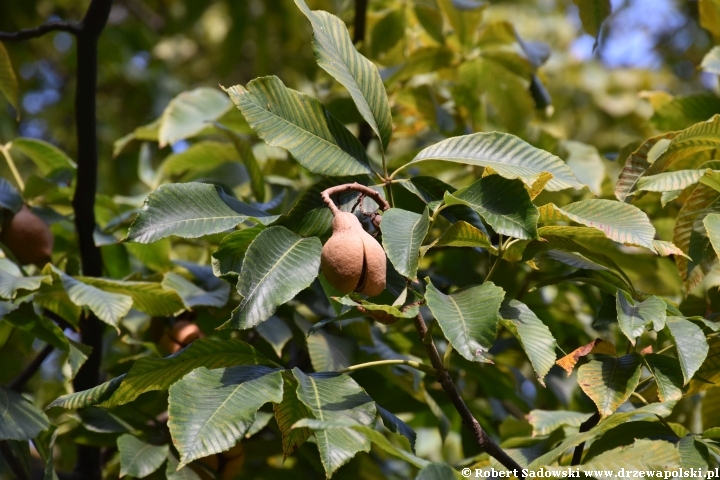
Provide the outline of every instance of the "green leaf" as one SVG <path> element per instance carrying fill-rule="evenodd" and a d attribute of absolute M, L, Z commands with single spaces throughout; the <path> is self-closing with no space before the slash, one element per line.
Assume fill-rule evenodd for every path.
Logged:
<path fill-rule="evenodd" d="M 496 132 L 476 133 L 447 139 L 424 149 L 406 166 L 429 160 L 442 160 L 491 168 L 500 175 L 509 179 L 519 178 L 530 187 L 544 171 L 553 175 L 546 186 L 546 190 L 555 191 L 571 188 L 579 189 L 584 186 L 574 176 L 569 168 L 560 158 L 540 149 L 536 148 L 513 135 Z"/>
<path fill-rule="evenodd" d="M 183 301 L 174 291 L 164 288 L 162 283 L 154 282 L 132 281 L 126 281 L 89 277 L 77 277 L 77 280 L 105 291 L 125 295 L 131 297 L 133 302 L 133 308 L 141 311 L 151 316 L 170 316 L 176 314 L 184 309 Z"/>
<path fill-rule="evenodd" d="M 405 13 L 399 9 L 392 9 L 375 24 L 370 35 L 370 53 L 372 57 L 376 58 L 383 53 L 389 50 L 405 37 Z"/>
<path fill-rule="evenodd" d="M 708 390 L 705 394 L 702 401 L 701 414 L 703 426 L 705 428 L 713 427 L 720 424 L 720 387 L 715 387 Z"/>
<path fill-rule="evenodd" d="M 499 311 L 501 322 L 518 340 L 529 359 L 538 377 L 540 384 L 544 386 L 544 378 L 555 363 L 556 357 L 555 350 L 557 346 L 557 342 L 548 328 L 535 314 L 528 306 L 521 302 L 511 299 L 503 302 Z"/>
<path fill-rule="evenodd" d="M 438 4 L 449 21 L 455 34 L 462 45 L 469 46 L 475 41 L 484 10 L 487 2 L 480 0 L 439 0 Z"/>
<path fill-rule="evenodd" d="M 707 232 L 708 237 L 712 246 L 715 251 L 716 255 L 720 252 L 720 214 L 716 213 L 711 213 L 706 216 L 703 220 L 703 224 Z"/>
<path fill-rule="evenodd" d="M 264 202 L 266 197 L 265 192 L 265 181 L 262 170 L 255 157 L 252 149 L 249 143 L 242 138 L 239 134 L 224 126 L 216 122 L 215 127 L 225 134 L 232 143 L 240 157 L 241 160 L 245 166 L 250 178 L 250 185 L 255 199 L 259 202 Z"/>
<path fill-rule="evenodd" d="M 49 319 L 36 313 L 31 302 L 18 305 L 12 311 L 4 315 L 4 320 L 15 327 L 32 333 L 35 337 L 63 351 L 67 352 L 70 349 L 67 337 L 64 334 L 62 329 Z"/>
<path fill-rule="evenodd" d="M 599 199 L 590 199 L 572 203 L 562 208 L 554 207 L 559 211 L 574 221 L 583 225 L 599 229 L 610 239 L 623 244 L 642 246 L 653 250 L 653 242 L 655 234 L 655 229 L 645 213 L 633 205 L 615 201 Z"/>
<path fill-rule="evenodd" d="M 173 453 L 169 453 L 167 460 L 166 473 L 167 480 L 201 480 L 201 477 L 193 470 L 188 466 L 178 469 L 179 465 L 179 461 Z"/>
<path fill-rule="evenodd" d="M 287 88 L 278 77 L 271 76 L 258 78 L 248 83 L 247 88 L 237 85 L 225 90 L 243 114 L 252 128 L 267 144 L 287 149 L 299 163 L 312 172 L 320 174 L 333 176 L 363 174 L 370 172 L 369 161 L 362 145 L 347 129 L 343 124 L 330 114 L 318 100 L 296 91 Z"/>
<path fill-rule="evenodd" d="M 620 447 L 604 452 L 579 468 L 585 472 L 592 474 L 593 471 L 608 471 L 617 474 L 621 468 L 625 471 L 668 471 L 681 467 L 681 460 L 677 448 L 670 442 L 645 439 L 639 439 L 629 446 Z"/>
<path fill-rule="evenodd" d="M 517 180 L 509 180 L 498 175 L 490 175 L 484 177 L 467 187 L 452 194 L 446 193 L 444 202 L 448 205 L 462 204 L 468 206 L 482 216 L 485 220 L 497 233 L 520 239 L 532 239 L 538 237 L 537 226 L 539 215 L 538 210 L 533 204 L 521 181 Z"/>
<path fill-rule="evenodd" d="M 504 296 L 504 290 L 489 282 L 448 295 L 441 293 L 426 277 L 427 285 L 426 296 L 427 304 L 446 337 L 455 349 L 465 358 L 470 361 L 487 362 L 488 360 L 484 357 L 494 342 L 499 318 L 498 312 Z"/>
<path fill-rule="evenodd" d="M 55 407 L 59 407 L 69 409 L 80 409 L 99 404 L 109 399 L 118 388 L 127 375 L 123 374 L 99 385 L 91 389 L 61 396 L 56 399 L 47 406 L 45 410 Z"/>
<path fill-rule="evenodd" d="M 275 226 L 262 231 L 255 239 L 248 249 L 243 264 L 237 287 L 242 299 L 241 304 L 233 311 L 232 318 L 221 327 L 244 329 L 250 328 L 264 321 L 272 315 L 279 306 L 295 297 L 297 293 L 309 286 L 318 275 L 322 246 L 318 237 L 303 238 L 283 227 Z"/>
<path fill-rule="evenodd" d="M 418 474 L 415 478 L 415 480 L 455 480 L 456 478 L 455 471 L 448 465 L 441 463 L 431 463 L 418 472 Z"/>
<path fill-rule="evenodd" d="M 212 254 L 212 266 L 214 275 L 227 280 L 236 285 L 242 268 L 242 263 L 248 248 L 257 236 L 265 228 L 262 224 L 251 228 L 246 228 L 232 233 L 224 237 L 220 243 L 217 250 Z"/>
<path fill-rule="evenodd" d="M 630 397 L 639 383 L 641 371 L 641 357 L 634 353 L 620 357 L 603 357 L 597 360 L 592 360 L 578 369 L 578 382 L 581 388 L 595 403 L 602 418 L 609 416 L 623 403 Z"/>
<path fill-rule="evenodd" d="M 533 436 L 537 436 L 548 435 L 557 429 L 564 426 L 578 427 L 593 415 L 590 413 L 584 413 L 560 410 L 553 411 L 533 410 L 527 415 L 527 419 L 533 428 Z"/>
<path fill-rule="evenodd" d="M 625 201 L 626 197 L 633 191 L 639 179 L 668 147 L 672 139 L 677 134 L 675 131 L 657 136 L 652 137 L 647 140 L 634 151 L 630 155 L 626 160 L 622 171 L 617 181 L 615 188 L 615 195 L 618 200 Z"/>
<path fill-rule="evenodd" d="M 14 213 L 18 213 L 24 204 L 23 198 L 22 197 L 14 186 L 6 179 L 0 177 L 0 207 L 7 209 Z"/>
<path fill-rule="evenodd" d="M 706 94 L 697 94 L 674 98 L 656 109 L 651 121 L 659 130 L 664 131 L 682 130 L 691 126 L 699 122 L 704 122 L 716 114 L 720 113 L 720 98 L 713 94 L 708 93 Z"/>
<path fill-rule="evenodd" d="M 40 432 L 49 428 L 50 424 L 45 414 L 18 393 L 0 386 L 0 441 L 7 440 L 27 440 L 35 438 Z"/>
<path fill-rule="evenodd" d="M 169 449 L 168 445 L 153 445 L 145 442 L 130 434 L 123 434 L 117 440 L 117 444 L 120 455 L 120 476 L 130 475 L 136 477 L 141 478 L 151 474 L 158 469 L 165 461 L 169 453 Z"/>
<path fill-rule="evenodd" d="M 264 357 L 251 346 L 239 340 L 217 340 L 206 338 L 200 338 L 175 354 L 163 359 L 146 357 L 136 360 L 130 370 L 110 398 L 105 399 L 99 406 L 110 407 L 125 404 L 132 401 L 143 393 L 151 391 L 164 390 L 200 365 L 210 369 L 241 365 L 259 365 L 278 366 Z M 106 397 L 106 392 L 97 392 Z"/>
<path fill-rule="evenodd" d="M 494 252 L 497 251 L 486 234 L 467 222 L 463 221 L 457 221 L 447 230 L 443 234 L 433 245 L 435 247 L 475 247 L 484 248 Z"/>
<path fill-rule="evenodd" d="M 412 452 L 415 453 L 415 447 L 417 436 L 416 432 L 403 421 L 389 411 L 376 404 L 377 411 L 385 427 L 389 430 L 405 437 L 408 441 Z"/>
<path fill-rule="evenodd" d="M 190 309 L 197 306 L 209 306 L 221 308 L 227 304 L 230 292 L 230 286 L 225 282 L 219 281 L 207 289 L 202 288 L 179 274 L 169 272 L 165 274 L 161 285 L 164 289 L 175 294 L 180 297 L 185 308 Z"/>
<path fill-rule="evenodd" d="M 450 67 L 453 59 L 453 52 L 449 49 L 443 46 L 430 46 L 419 48 L 411 53 L 405 62 L 395 68 L 391 75 L 386 78 L 385 83 L 389 87 L 398 82 L 406 80 L 416 75 L 435 72 L 443 68 Z"/>
<path fill-rule="evenodd" d="M 598 39 L 603 21 L 611 14 L 611 5 L 610 0 L 573 0 L 579 9 L 580 18 L 585 31 Z"/>
<path fill-rule="evenodd" d="M 211 370 L 201 367 L 190 373 L 169 388 L 169 419 L 168 424 L 175 446 L 180 454 L 180 467 L 196 459 L 228 450 L 243 438 L 255 420 L 257 411 L 264 404 L 271 401 L 277 403 L 282 402 L 283 384 L 281 372 L 262 366 L 238 366 Z"/>
<path fill-rule="evenodd" d="M 717 74 L 715 75 L 720 75 L 720 46 L 715 46 L 705 55 L 700 66 L 700 68 L 707 72 Z"/>
<path fill-rule="evenodd" d="M 343 21 L 330 13 L 322 11 L 311 11 L 303 0 L 295 0 L 296 5 L 311 22 L 313 30 L 313 49 L 318 65 L 331 75 L 348 90 L 359 112 L 380 139 L 382 150 L 387 149 L 392 133 L 392 120 L 389 104 L 382 80 L 376 66 L 356 50 Z"/>
<path fill-rule="evenodd" d="M 20 290 L 24 290 L 33 291 L 38 289 L 42 283 L 52 283 L 50 276 L 19 276 L 13 275 L 4 270 L 0 270 L 0 297 L 8 299 L 14 299 L 19 289 Z"/>
<path fill-rule="evenodd" d="M 681 317 L 669 316 L 666 323 L 667 333 L 671 336 L 675 343 L 678 358 L 682 370 L 684 381 L 683 385 L 687 385 L 695 373 L 701 367 L 707 356 L 709 349 L 707 341 L 700 327 L 689 321 Z"/>
<path fill-rule="evenodd" d="M 697 170 L 682 170 L 641 177 L 636 184 L 636 191 L 668 192 L 682 190 L 699 182 L 702 177 L 713 170 L 706 169 L 704 170 L 701 169 Z"/>
<path fill-rule="evenodd" d="M 224 163 L 238 160 L 238 153 L 231 144 L 214 141 L 201 141 L 191 145 L 189 148 L 179 153 L 168 155 L 161 164 L 161 168 L 165 176 L 181 175 L 189 171 L 208 171 Z"/>
<path fill-rule="evenodd" d="M 80 307 L 86 306 L 101 320 L 117 329 L 119 325 L 120 320 L 126 316 L 132 306 L 133 300 L 131 296 L 115 293 L 107 292 L 83 282 L 70 276 L 53 266 L 42 271 L 46 274 L 52 273 L 52 275 L 60 280 L 71 302 Z"/>
<path fill-rule="evenodd" d="M 649 369 L 655 380 L 658 390 L 658 396 L 661 402 L 674 402 L 682 399 L 683 376 L 679 361 L 677 359 L 667 356 L 655 354 L 647 354 L 643 356 L 649 367 Z"/>
<path fill-rule="evenodd" d="M 652 324 L 654 330 L 659 332 L 664 328 L 666 319 L 666 305 L 664 301 L 658 297 L 652 296 L 641 302 L 635 302 L 631 299 L 629 300 L 622 292 L 618 292 L 616 299 L 616 308 L 618 321 L 620 328 L 633 345 L 646 329 L 647 325 Z"/>
<path fill-rule="evenodd" d="M 373 424 L 376 414 L 376 404 L 353 379 L 346 375 L 331 373 L 318 373 L 306 375 L 297 368 L 293 368 L 293 373 L 298 382 L 297 395 L 299 400 L 307 406 L 315 418 L 324 422 L 350 422 L 368 426 Z M 355 456 L 360 451 L 369 452 L 370 442 L 365 435 L 349 429 L 342 428 L 315 431 L 321 461 L 328 477 Z"/>
<path fill-rule="evenodd" d="M 187 238 L 195 238 L 232 229 L 238 224 L 252 217 L 264 224 L 272 222 L 277 218 L 225 194 L 221 188 L 215 185 L 199 183 L 162 185 L 148 196 L 142 209 L 128 231 L 127 241 L 143 243 L 150 243 L 171 235 L 176 235 Z"/>
<path fill-rule="evenodd" d="M 682 159 L 699 152 L 716 149 L 720 147 L 720 115 L 714 115 L 711 119 L 696 124 L 680 132 L 675 135 L 665 151 L 659 159 L 659 160 L 653 163 L 648 170 L 649 174 L 659 173 L 667 169 Z"/>
<path fill-rule="evenodd" d="M 321 329 L 310 334 L 310 330 L 313 325 L 298 315 L 296 314 L 294 320 L 298 327 L 305 333 L 308 353 L 314 370 L 321 372 L 331 372 L 343 370 L 351 365 L 351 363 L 354 346 L 350 339 L 341 337 L 327 333 Z"/>
<path fill-rule="evenodd" d="M 13 69 L 10 57 L 3 44 L 0 41 L 0 91 L 7 100 L 10 105 L 15 109 L 17 118 L 19 118 L 19 98 L 17 78 Z"/>
<path fill-rule="evenodd" d="M 79 370 L 87 360 L 92 351 L 92 347 L 76 342 L 72 340 L 68 340 L 69 348 L 67 362 L 70 367 L 70 378 L 75 378 Z"/>
<path fill-rule="evenodd" d="M 274 350 L 278 357 L 282 358 L 282 350 L 285 345 L 293 336 L 292 330 L 287 325 L 280 317 L 272 316 L 265 321 L 257 325 L 255 328 L 258 334 L 273 347 Z"/>
<path fill-rule="evenodd" d="M 298 383 L 294 376 L 288 371 L 282 371 L 284 385 L 282 401 L 273 404 L 274 415 L 282 436 L 283 457 L 287 458 L 301 445 L 310 437 L 311 433 L 308 428 L 293 428 L 293 425 L 298 421 L 304 418 L 310 418 L 312 414 L 308 407 L 298 399 L 297 391 Z"/>
<path fill-rule="evenodd" d="M 18 150 L 32 160 L 44 176 L 63 170 L 75 170 L 77 166 L 63 151 L 51 144 L 41 140 L 32 138 L 17 138 L 11 143 L 11 150 Z"/>
<path fill-rule="evenodd" d="M 391 208 L 383 213 L 382 222 L 380 226 L 382 234 L 382 243 L 388 258 L 399 273 L 407 278 L 415 278 L 417 272 L 419 259 L 419 250 L 428 231 L 429 225 L 429 215 L 426 207 L 422 215 L 398 208 Z"/>
<path fill-rule="evenodd" d="M 165 109 L 160 119 L 158 135 L 159 146 L 162 147 L 193 136 L 199 133 L 206 128 L 208 123 L 217 120 L 231 108 L 231 103 L 225 95 L 215 89 L 202 87 L 197 89 L 181 93 L 171 101 Z"/>

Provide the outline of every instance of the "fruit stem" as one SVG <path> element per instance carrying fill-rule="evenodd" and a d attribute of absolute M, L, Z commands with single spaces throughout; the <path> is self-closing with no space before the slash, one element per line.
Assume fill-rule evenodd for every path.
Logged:
<path fill-rule="evenodd" d="M 437 374 L 435 368 L 419 362 L 407 360 L 382 360 L 380 361 L 374 361 L 351 366 L 345 369 L 339 371 L 339 373 L 349 373 L 360 369 L 388 365 L 401 365 L 408 366 L 420 371 L 431 374 Z"/>
<path fill-rule="evenodd" d="M 376 191 L 369 187 L 356 182 L 354 183 L 338 185 L 327 189 L 321 192 L 321 197 L 335 217 L 340 211 L 340 210 L 332 200 L 331 195 L 348 191 L 356 191 L 370 197 L 377 202 L 381 209 L 384 211 L 388 210 L 390 206 L 386 200 Z"/>
<path fill-rule="evenodd" d="M 11 156 L 10 157 L 9 147 L 10 143 L 6 146 L 4 145 L 0 145 L 0 149 L 11 171 L 20 190 L 24 192 L 25 186 L 24 181 L 23 181 Z"/>

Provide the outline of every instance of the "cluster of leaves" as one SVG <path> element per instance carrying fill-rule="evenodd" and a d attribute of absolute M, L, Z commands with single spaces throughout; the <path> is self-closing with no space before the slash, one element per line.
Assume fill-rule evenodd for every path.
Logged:
<path fill-rule="evenodd" d="M 26 180 L 0 181 L 0 206 L 13 212 L 25 201 L 51 223 L 57 246 L 51 264 L 30 271 L 14 263 L 10 255 L 0 260 L 2 335 L 21 331 L 26 352 L 35 337 L 64 353 L 63 380 L 70 381 L 91 352 L 66 335 L 88 309 L 107 324 L 105 366 L 112 379 L 90 390 L 70 393 L 60 384 L 51 398 L 34 398 L 34 404 L 10 388 L 0 387 L 0 437 L 17 458 L 28 459 L 30 439 L 52 479 L 54 443 L 118 446 L 104 473 L 153 478 L 233 477 L 227 452 L 237 445 L 256 462 L 238 468 L 305 475 L 354 476 L 340 467 L 350 462 L 380 478 L 456 478 L 458 467 L 500 466 L 461 428 L 459 415 L 433 381 L 437 367 L 424 361 L 424 344 L 436 342 L 471 411 L 518 464 L 531 470 L 577 464 L 582 470 L 709 468 L 718 465 L 720 432 L 717 300 L 717 257 L 720 245 L 720 169 L 715 158 L 720 138 L 720 113 L 715 96 L 705 94 L 674 98 L 653 94 L 652 136 L 621 151 L 617 182 L 611 181 L 596 148 L 577 142 L 562 142 L 531 122 L 550 102 L 539 70 L 549 54 L 546 45 L 524 41 L 509 22 L 487 20 L 480 2 L 416 1 L 408 13 L 394 8 L 378 14 L 365 50 L 384 70 L 357 51 L 342 19 L 294 0 L 313 28 L 313 49 L 318 65 L 348 92 L 332 84 L 328 103 L 287 87 L 279 77 L 265 76 L 224 90 L 198 88 L 173 98 L 157 121 L 137 128 L 114 144 L 116 156 L 141 142 L 137 173 L 146 190 L 131 198 L 98 197 L 96 243 L 102 247 L 107 279 L 78 276 L 77 251 L 69 215 L 75 165 L 63 152 L 45 142 L 20 138 L 0 147 L 11 165 L 19 153 L 35 163 L 38 171 Z M 329 187 L 354 182 L 372 187 L 390 203 L 378 232 L 389 261 L 386 291 L 374 298 L 338 295 L 319 272 L 322 243 L 330 234 L 332 215 L 319 194 Z M 170 356 L 157 343 L 174 322 L 191 319 L 208 335 Z M 607 2 L 578 2 L 584 27 L 597 36 Z M 350 191 L 334 198 L 341 211 L 355 211 L 358 197 Z M 187 140 L 189 148 L 155 160 L 157 150 Z M 419 315 L 430 323 L 430 333 L 420 338 L 412 321 Z M 717 74 L 717 46 L 704 58 L 703 68 Z M 353 135 L 350 125 L 366 125 L 375 138 Z M 369 213 L 379 209 L 373 199 L 361 198 L 360 207 Z M 700 419 L 689 420 L 700 396 Z"/>

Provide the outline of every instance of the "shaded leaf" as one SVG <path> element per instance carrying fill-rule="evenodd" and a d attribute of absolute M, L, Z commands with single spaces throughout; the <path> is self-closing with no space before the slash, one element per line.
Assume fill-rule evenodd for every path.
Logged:
<path fill-rule="evenodd" d="M 228 98 L 216 89 L 202 87 L 194 90 L 183 92 L 173 99 L 164 110 L 159 122 L 158 141 L 161 148 L 167 145 L 172 144 L 180 140 L 191 137 L 199 133 L 207 127 L 207 123 L 218 119 L 231 108 L 231 103 Z"/>
<path fill-rule="evenodd" d="M 120 455 L 120 476 L 130 475 L 136 477 L 141 478 L 146 476 L 157 470 L 165 461 L 168 455 L 169 449 L 168 445 L 164 445 L 158 446 L 147 443 L 130 434 L 123 434 L 117 440 L 117 444 Z"/>
<path fill-rule="evenodd" d="M 381 418 L 384 426 L 394 433 L 400 434 L 401 435 L 408 439 L 412 452 L 415 453 L 415 447 L 417 436 L 416 432 L 404 422 L 387 410 L 376 404 L 377 411 Z"/>
<path fill-rule="evenodd" d="M 695 373 L 700 368 L 708 354 L 709 347 L 701 328 L 684 318 L 671 316 L 667 318 L 666 323 L 667 331 L 674 341 L 684 380 L 684 386 L 688 383 Z"/>
<path fill-rule="evenodd" d="M 602 418 L 609 416 L 623 403 L 629 398 L 639 383 L 641 371 L 641 357 L 636 354 L 631 354 L 621 357 L 604 357 L 598 360 L 592 360 L 578 369 L 578 382 L 581 388 L 595 403 Z"/>
<path fill-rule="evenodd" d="M 17 78 L 13 69 L 9 55 L 3 44 L 0 41 L 0 91 L 14 109 L 18 112 L 17 115 L 19 118 L 19 98 Z"/>
<path fill-rule="evenodd" d="M 251 228 L 247 228 L 231 233 L 223 238 L 219 245 L 217 250 L 212 254 L 212 266 L 214 275 L 218 277 L 226 279 L 236 285 L 242 268 L 242 262 L 249 246 L 257 236 L 265 227 L 261 224 Z"/>
<path fill-rule="evenodd" d="M 637 302 L 627 298 L 623 293 L 618 292 L 616 299 L 617 318 L 620 328 L 633 345 L 635 345 L 637 338 L 642 335 L 648 325 L 652 323 L 654 331 L 659 331 L 664 328 L 666 319 L 666 305 L 664 301 L 658 297 L 652 296 L 641 302 Z"/>
<path fill-rule="evenodd" d="M 265 321 L 259 324 L 255 327 L 258 334 L 271 345 L 278 357 L 282 358 L 282 350 L 284 346 L 293 336 L 291 329 L 287 325 L 280 317 L 272 316 Z"/>
<path fill-rule="evenodd" d="M 263 366 L 237 366 L 212 370 L 202 367 L 193 371 L 171 386 L 169 390 L 169 419 L 168 424 L 174 443 L 180 454 L 180 467 L 196 459 L 228 450 L 243 438 L 255 420 L 257 411 L 261 406 L 270 401 L 278 403 L 282 400 L 283 392 L 282 378 L 280 372 Z"/>
<path fill-rule="evenodd" d="M 521 181 L 505 179 L 499 175 L 491 175 L 482 178 L 469 186 L 453 193 L 445 195 L 445 203 L 449 205 L 460 204 L 467 205 L 478 213 L 497 233 L 521 239 L 528 239 L 537 238 L 537 223 L 539 216 L 538 210 L 533 204 Z"/>
<path fill-rule="evenodd" d="M 353 379 L 346 375 L 330 373 L 318 373 L 306 375 L 295 367 L 292 372 L 298 381 L 297 396 L 310 410 L 315 419 L 325 422 L 350 422 L 354 424 L 371 425 L 376 415 L 376 404 Z M 362 434 L 347 428 L 315 430 L 320 457 L 328 478 L 339 468 L 361 451 L 367 452 L 370 448 L 370 441 Z"/>
<path fill-rule="evenodd" d="M 241 160 L 245 166 L 250 178 L 250 185 L 255 199 L 259 202 L 265 202 L 265 181 L 262 170 L 257 160 L 249 143 L 244 140 L 239 134 L 224 126 L 216 122 L 215 127 L 225 134 L 232 143 L 240 157 Z"/>
<path fill-rule="evenodd" d="M 678 360 L 671 357 L 655 354 L 647 354 L 643 356 L 649 367 L 649 369 L 655 380 L 658 390 L 658 396 L 661 402 L 672 402 L 680 400 L 683 394 L 682 389 L 684 383 L 682 371 Z"/>
<path fill-rule="evenodd" d="M 611 14 L 611 5 L 610 0 L 573 0 L 578 7 L 580 16 L 584 30 L 591 35 L 595 37 L 599 37 L 601 27 L 603 22 Z"/>
<path fill-rule="evenodd" d="M 298 399 L 297 391 L 298 383 L 294 376 L 287 371 L 283 371 L 282 374 L 284 384 L 282 401 L 273 404 L 274 415 L 282 436 L 283 455 L 285 459 L 289 456 L 310 437 L 311 433 L 309 429 L 305 427 L 301 428 L 293 428 L 293 425 L 298 421 L 304 418 L 310 418 L 312 414 L 307 406 Z"/>
<path fill-rule="evenodd" d="M 180 275 L 172 272 L 167 272 L 164 277 L 161 286 L 166 290 L 173 293 L 182 300 L 182 304 L 188 309 L 198 306 L 209 306 L 221 308 L 226 305 L 229 297 L 230 289 L 230 285 L 224 282 L 219 282 L 213 286 L 214 288 L 207 290 L 199 286 Z"/>
<path fill-rule="evenodd" d="M 27 440 L 35 438 L 40 432 L 49 428 L 50 424 L 45 414 L 18 393 L 0 386 L 0 440 Z"/>

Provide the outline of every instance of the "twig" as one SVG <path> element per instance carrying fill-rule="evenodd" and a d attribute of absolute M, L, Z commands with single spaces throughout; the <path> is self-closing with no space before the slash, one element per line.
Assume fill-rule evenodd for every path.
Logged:
<path fill-rule="evenodd" d="M 81 27 L 74 23 L 63 21 L 51 21 L 34 28 L 23 29 L 16 32 L 0 32 L 0 40 L 13 41 L 21 41 L 40 37 L 50 32 L 57 31 L 62 31 L 77 35 L 79 34 Z"/>
<path fill-rule="evenodd" d="M 25 384 L 38 370 L 47 357 L 51 354 L 54 349 L 53 345 L 46 345 L 41 351 L 33 360 L 20 374 L 7 384 L 7 388 L 19 393 Z"/>
<path fill-rule="evenodd" d="M 600 419 L 600 415 L 599 412 L 596 412 L 584 422 L 580 425 L 579 429 L 579 433 L 587 432 L 592 428 L 597 425 Z M 579 465 L 581 461 L 585 443 L 584 441 L 576 446 L 574 450 L 573 455 L 571 462 L 571 466 Z"/>
<path fill-rule="evenodd" d="M 0 145 L 0 151 L 3 155 L 12 174 L 20 190 L 23 191 L 25 190 L 25 185 L 23 180 L 19 173 L 15 164 L 10 154 L 8 146 Z"/>
<path fill-rule="evenodd" d="M 339 185 L 329 188 L 321 192 L 321 197 L 333 214 L 333 215 L 337 215 L 340 211 L 332 199 L 331 195 L 348 191 L 356 191 L 370 197 L 377 202 L 381 209 L 384 211 L 388 210 L 390 206 L 387 202 L 378 192 L 367 186 L 355 182 L 355 183 Z"/>
<path fill-rule="evenodd" d="M 351 366 L 339 371 L 339 373 L 349 373 L 358 370 L 377 366 L 394 365 L 404 365 L 429 374 L 435 374 L 436 370 L 430 366 L 419 362 L 407 360 L 383 360 L 379 361 L 375 361 Z"/>
<path fill-rule="evenodd" d="M 427 335 L 428 329 L 421 315 L 419 313 L 414 319 L 416 330 L 424 345 L 432 366 L 437 370 L 437 380 L 450 399 L 466 427 L 471 430 L 481 450 L 489 454 L 509 470 L 513 470 L 515 475 L 521 479 L 525 478 L 522 472 L 522 467 L 494 442 L 487 434 L 473 415 L 462 398 L 448 371 L 444 368 L 442 359 L 431 337 Z"/>

